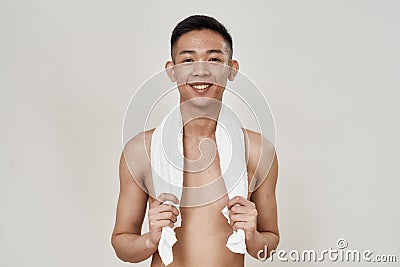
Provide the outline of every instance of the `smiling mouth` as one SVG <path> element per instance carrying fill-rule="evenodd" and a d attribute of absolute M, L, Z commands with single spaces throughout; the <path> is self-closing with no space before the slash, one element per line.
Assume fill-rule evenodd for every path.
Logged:
<path fill-rule="evenodd" d="M 213 84 L 211 83 L 201 82 L 198 82 L 194 83 L 188 83 L 189 86 L 197 92 L 202 93 L 203 93 L 209 89 Z"/>

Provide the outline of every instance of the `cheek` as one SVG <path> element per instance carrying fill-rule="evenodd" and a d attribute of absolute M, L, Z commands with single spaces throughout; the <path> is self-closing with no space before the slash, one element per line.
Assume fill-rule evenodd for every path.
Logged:
<path fill-rule="evenodd" d="M 187 76 L 181 75 L 183 74 L 180 74 L 176 75 L 176 80 L 177 86 L 184 86 L 186 84 L 187 80 Z"/>
<path fill-rule="evenodd" d="M 187 80 L 188 82 L 188 77 L 189 77 L 191 72 L 189 68 L 188 67 L 184 67 L 180 66 L 175 68 L 175 72 L 176 82 L 178 86 L 183 85 L 181 84 L 186 84 Z"/>
<path fill-rule="evenodd" d="M 214 97 L 212 98 L 217 98 L 217 99 L 221 98 L 222 100 L 223 93 L 225 89 L 225 88 L 221 86 L 219 86 L 215 87 L 212 91 L 211 93 L 210 91 L 210 96 Z"/>
<path fill-rule="evenodd" d="M 219 95 L 222 95 L 225 89 L 224 87 L 220 86 L 218 86 L 216 92 L 217 90 L 217 94 Z"/>
<path fill-rule="evenodd" d="M 230 67 L 223 64 L 209 64 L 209 69 L 213 77 L 217 84 L 224 86 L 225 86 L 230 72 Z"/>
<path fill-rule="evenodd" d="M 178 90 L 180 95 L 185 95 L 189 93 L 188 91 L 189 91 L 185 84 L 182 84 L 178 86 Z"/>

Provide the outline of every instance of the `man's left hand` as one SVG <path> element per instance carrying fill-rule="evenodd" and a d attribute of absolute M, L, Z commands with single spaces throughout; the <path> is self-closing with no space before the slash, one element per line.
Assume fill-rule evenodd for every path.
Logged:
<path fill-rule="evenodd" d="M 252 202 L 241 196 L 237 196 L 231 199 L 230 199 L 228 204 L 230 223 L 234 231 L 238 229 L 243 229 L 245 232 L 246 240 L 251 240 L 256 237 L 257 229 L 257 218 L 258 212 L 257 212 L 255 203 Z"/>

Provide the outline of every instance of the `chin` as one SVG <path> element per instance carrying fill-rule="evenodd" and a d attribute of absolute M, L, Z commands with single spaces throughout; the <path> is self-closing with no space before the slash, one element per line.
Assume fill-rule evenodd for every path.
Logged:
<path fill-rule="evenodd" d="M 190 104 L 197 107 L 206 107 L 210 105 L 215 104 L 215 99 L 207 97 L 195 97 L 188 100 L 188 104 Z"/>

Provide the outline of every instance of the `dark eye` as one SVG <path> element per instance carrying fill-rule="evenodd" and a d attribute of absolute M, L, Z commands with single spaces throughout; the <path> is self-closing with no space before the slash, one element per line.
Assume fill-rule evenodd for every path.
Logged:
<path fill-rule="evenodd" d="M 194 60 L 189 58 L 184 60 L 181 62 L 186 62 L 184 63 L 189 62 L 194 62 L 192 61 Z"/>
<path fill-rule="evenodd" d="M 222 60 L 218 58 L 212 58 L 208 61 L 218 62 L 222 62 Z"/>

